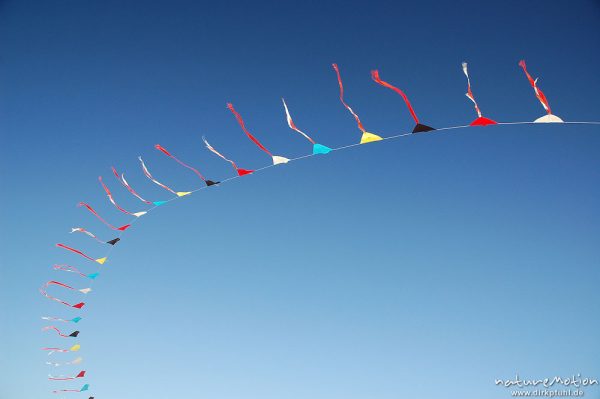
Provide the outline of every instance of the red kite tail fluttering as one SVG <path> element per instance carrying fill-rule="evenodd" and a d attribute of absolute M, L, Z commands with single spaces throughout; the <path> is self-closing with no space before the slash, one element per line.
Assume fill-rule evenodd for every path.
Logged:
<path fill-rule="evenodd" d="M 238 167 L 236 163 L 234 161 L 227 158 L 219 152 L 213 147 L 209 144 L 205 137 L 202 137 L 203 142 L 204 142 L 207 149 L 224 160 L 230 163 L 236 171 L 240 177 L 241 176 L 254 172 L 253 170 L 243 169 Z"/>
<path fill-rule="evenodd" d="M 210 180 L 208 180 L 196 169 L 188 165 L 180 160 L 159 144 L 155 144 L 155 148 L 174 160 L 178 163 L 186 168 L 191 170 L 208 186 L 213 185 L 217 183 Z"/>
<path fill-rule="evenodd" d="M 90 212 L 97 217 L 100 221 L 113 230 L 116 230 L 123 231 L 130 227 L 130 225 L 128 224 L 120 227 L 116 227 L 112 225 L 109 223 L 98 214 L 89 204 L 82 202 L 81 202 L 77 205 L 80 207 L 84 207 Z"/>
<path fill-rule="evenodd" d="M 124 178 L 124 174 L 119 175 L 115 168 L 111 166 L 113 173 L 117 179 L 130 193 L 143 202 L 148 204 L 152 204 L 152 202 L 144 199 L 134 190 L 133 189 Z"/>
<path fill-rule="evenodd" d="M 358 116 L 349 105 L 345 102 L 344 97 L 344 90 L 342 81 L 338 66 L 335 62 L 332 66 L 336 73 L 339 87 L 339 96 L 340 100 L 346 109 L 352 114 L 356 121 L 359 129 L 365 134 L 366 130 L 362 124 Z"/>
<path fill-rule="evenodd" d="M 233 113 L 237 120 L 240 126 L 249 139 L 253 141 L 257 146 L 271 157 L 274 165 L 287 163 L 289 160 L 288 158 L 272 154 L 268 149 L 261 144 L 259 140 L 250 133 L 245 126 L 245 124 L 240 114 L 236 111 L 231 103 L 228 103 L 227 106 L 229 110 Z"/>

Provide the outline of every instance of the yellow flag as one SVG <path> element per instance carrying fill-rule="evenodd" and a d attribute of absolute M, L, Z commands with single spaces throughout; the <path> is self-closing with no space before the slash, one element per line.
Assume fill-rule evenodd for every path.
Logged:
<path fill-rule="evenodd" d="M 180 197 L 185 196 L 191 194 L 191 192 L 177 192 L 176 194 Z"/>
<path fill-rule="evenodd" d="M 379 136 L 371 133 L 365 132 L 363 132 L 363 134 L 361 138 L 360 144 L 363 144 L 371 142 L 378 141 L 379 141 L 383 139 Z"/>
<path fill-rule="evenodd" d="M 104 257 L 102 258 L 96 259 L 96 263 L 97 262 L 100 264 L 104 264 L 106 262 L 107 258 L 108 257 Z"/>

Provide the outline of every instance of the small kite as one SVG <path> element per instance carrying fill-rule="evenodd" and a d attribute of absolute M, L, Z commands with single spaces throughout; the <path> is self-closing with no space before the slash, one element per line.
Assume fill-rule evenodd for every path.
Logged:
<path fill-rule="evenodd" d="M 358 116 L 348 104 L 344 100 L 344 90 L 342 81 L 338 66 L 335 62 L 332 66 L 336 73 L 339 87 L 339 96 L 340 100 L 346 109 L 352 114 L 356 121 L 358 126 L 362 133 L 360 144 L 363 144 L 371 142 L 378 141 L 382 140 L 382 138 L 375 134 L 367 132 L 360 120 Z"/>
<path fill-rule="evenodd" d="M 55 317 L 43 316 L 45 317 L 41 317 L 41 319 L 51 321 L 70 322 L 77 323 L 83 319 L 80 317 L 76 317 L 72 319 L 64 319 Z"/>
<path fill-rule="evenodd" d="M 48 379 L 50 380 L 61 381 L 73 380 L 79 378 L 83 378 L 85 375 L 86 371 L 84 370 L 82 371 L 80 371 L 77 375 L 73 376 L 58 376 L 48 375 Z"/>
<path fill-rule="evenodd" d="M 84 307 L 85 303 L 81 302 L 76 304 L 71 304 L 67 302 L 55 297 L 48 294 L 46 290 L 49 286 L 54 285 L 68 289 L 74 291 L 78 291 L 84 294 L 86 294 L 92 291 L 91 288 L 77 289 L 63 283 L 56 281 L 52 280 L 45 283 L 38 291 L 44 296 L 59 303 L 63 304 L 69 307 L 80 309 Z"/>
<path fill-rule="evenodd" d="M 63 366 L 79 364 L 83 362 L 83 358 L 81 357 L 77 357 L 77 358 L 71 361 L 64 362 L 60 363 L 56 362 L 46 362 L 46 365 L 54 366 L 55 367 L 59 367 Z"/>
<path fill-rule="evenodd" d="M 112 194 L 106 185 L 105 185 L 101 176 L 98 177 L 99 181 L 105 191 L 110 202 L 120 211 L 126 214 L 131 215 L 137 217 L 139 217 L 146 214 L 147 212 L 146 211 L 142 211 L 133 213 L 126 210 L 119 206 L 115 201 L 112 195 Z"/>
<path fill-rule="evenodd" d="M 205 137 L 201 137 L 206 146 L 209 151 L 210 149 L 210 151 L 231 164 L 238 174 L 238 176 L 241 176 L 253 173 L 255 171 L 254 170 L 239 168 L 234 161 L 231 160 L 227 158 L 220 153 L 213 147 L 209 144 Z"/>
<path fill-rule="evenodd" d="M 123 231 L 130 227 L 130 224 L 127 224 L 120 227 L 116 227 L 112 225 L 109 223 L 98 214 L 89 204 L 82 202 L 81 202 L 77 205 L 80 207 L 84 207 L 94 215 L 102 222 L 106 225 L 111 229 L 114 230 Z"/>
<path fill-rule="evenodd" d="M 299 133 L 303 136 L 313 144 L 313 155 L 320 154 L 325 154 L 329 153 L 332 149 L 326 146 L 317 143 L 310 137 L 304 132 L 297 128 L 291 117 L 286 103 L 284 99 L 282 98 L 284 108 L 286 115 L 286 119 L 289 127 Z"/>
<path fill-rule="evenodd" d="M 82 388 L 78 389 L 66 389 L 51 391 L 56 394 L 70 392 L 80 392 L 87 391 L 89 388 L 89 384 L 85 384 Z"/>
<path fill-rule="evenodd" d="M 191 170 L 208 186 L 214 185 L 219 183 L 220 182 L 215 182 L 211 180 L 207 180 L 198 170 L 184 163 L 174 156 L 168 151 L 165 148 L 158 144 L 157 145 L 156 143 L 155 148 L 163 153 L 169 157 L 173 159 L 181 165 Z"/>
<path fill-rule="evenodd" d="M 60 243 L 59 243 L 55 246 L 63 248 L 69 251 L 77 254 L 89 260 L 94 261 L 100 264 L 104 264 L 106 262 L 107 258 L 108 257 L 104 257 L 96 259 L 95 259 L 78 250 L 65 245 Z"/>
<path fill-rule="evenodd" d="M 71 272 L 79 275 L 79 276 L 91 279 L 94 279 L 99 276 L 99 273 L 95 273 L 87 274 L 81 272 L 80 270 L 73 266 L 63 264 L 57 265 L 55 264 L 53 267 L 54 270 L 58 270 L 67 272 Z"/>
<path fill-rule="evenodd" d="M 81 227 L 77 227 L 75 228 L 71 228 L 71 232 L 70 233 L 78 232 L 83 233 L 100 243 L 112 245 L 115 245 L 119 240 L 120 242 L 120 238 L 117 238 L 107 241 L 100 240 L 97 236 Z"/>
<path fill-rule="evenodd" d="M 548 114 L 539 118 L 534 121 L 536 123 L 560 123 L 564 121 L 556 115 L 552 114 L 550 106 L 547 99 L 542 90 L 537 87 L 537 82 L 539 78 L 533 79 L 527 71 L 525 61 L 521 60 L 518 65 L 522 68 L 530 84 L 534 90 L 536 96 Z"/>
<path fill-rule="evenodd" d="M 65 348 L 47 347 L 42 348 L 42 350 L 50 352 L 48 354 L 48 355 L 52 355 L 52 354 L 57 352 L 59 353 L 76 352 L 80 350 L 81 346 L 82 345 L 76 344 L 69 348 Z"/>
<path fill-rule="evenodd" d="M 185 196 L 191 194 L 191 192 L 177 192 L 153 178 L 153 177 L 148 170 L 141 156 L 139 156 L 138 159 L 141 163 L 144 175 L 153 182 L 168 191 L 172 193 L 177 195 L 179 197 Z M 156 205 L 161 205 L 166 202 L 163 202 L 158 204 L 154 203 Z"/>
<path fill-rule="evenodd" d="M 416 124 L 413 129 L 412 133 L 418 133 L 431 131 L 436 129 L 427 125 L 421 124 L 408 98 L 404 92 L 398 88 L 380 79 L 378 70 L 372 70 L 371 73 L 372 79 L 377 83 L 384 87 L 388 88 L 394 91 L 402 97 L 408 109 Z"/>
<path fill-rule="evenodd" d="M 47 326 L 42 328 L 42 331 L 46 331 L 53 330 L 61 337 L 66 338 L 75 338 L 79 335 L 80 331 L 75 331 L 69 334 L 63 334 L 59 329 L 54 326 Z"/>
<path fill-rule="evenodd" d="M 477 103 L 471 90 L 470 80 L 467 67 L 467 63 L 463 61 L 462 68 L 464 73 L 467 78 L 468 88 L 466 95 L 473 103 L 478 116 L 479 117 L 469 124 L 472 126 L 483 126 L 497 124 L 495 121 L 488 118 L 483 117 L 479 107 Z"/>
<path fill-rule="evenodd" d="M 233 104 L 229 103 L 228 102 L 227 107 L 234 115 L 240 126 L 249 139 L 254 142 L 256 146 L 257 146 L 271 157 L 273 162 L 273 165 L 282 164 L 289 162 L 288 158 L 281 156 L 274 155 L 265 147 L 261 144 L 259 140 L 254 137 L 247 129 L 243 120 L 240 114 L 234 109 Z"/>

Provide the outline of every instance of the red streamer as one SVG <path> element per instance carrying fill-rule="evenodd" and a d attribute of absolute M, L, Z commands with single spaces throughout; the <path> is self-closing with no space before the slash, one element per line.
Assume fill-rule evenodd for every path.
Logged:
<path fill-rule="evenodd" d="M 544 107 L 548 114 L 551 114 L 551 110 L 547 99 L 543 92 L 537 86 L 537 79 L 534 80 L 531 76 L 527 71 L 525 61 L 521 60 L 518 65 L 523 69 L 530 84 L 534 90 L 536 96 L 541 103 L 543 107 Z"/>
<path fill-rule="evenodd" d="M 148 204 L 152 204 L 152 202 L 144 199 L 130 186 L 124 178 L 123 174 L 119 175 L 115 168 L 111 166 L 114 175 L 125 188 L 133 195 L 137 198 L 144 202 Z"/>
<path fill-rule="evenodd" d="M 234 114 L 238 122 L 242 129 L 249 138 L 262 150 L 268 154 L 268 155 L 273 156 L 272 153 L 263 146 L 258 139 L 255 138 L 246 128 L 243 120 L 240 114 L 236 111 L 231 103 L 228 103 L 227 106 L 230 111 Z"/>
<path fill-rule="evenodd" d="M 158 150 L 162 152 L 169 157 L 173 159 L 181 165 L 191 170 L 199 177 L 205 182 L 206 182 L 206 180 L 204 176 L 196 169 L 184 163 L 174 156 L 163 147 L 159 144 L 156 144 L 155 147 Z"/>
<path fill-rule="evenodd" d="M 81 202 L 77 205 L 80 206 L 84 206 L 101 221 L 106 225 L 113 230 L 116 230 L 123 231 L 130 227 L 130 224 L 125 225 L 120 227 L 116 227 L 112 225 L 102 218 L 91 206 L 86 203 L 82 202 Z"/>
<path fill-rule="evenodd" d="M 372 70 L 371 75 L 373 80 L 384 87 L 391 89 L 401 96 L 405 102 L 416 124 L 419 124 L 419 120 L 408 98 L 403 91 L 396 87 L 386 82 L 381 80 L 379 76 L 379 72 L 376 70 Z"/>
<path fill-rule="evenodd" d="M 363 133 L 367 131 L 366 130 L 363 126 L 358 116 L 352 109 L 344 100 L 344 90 L 341 77 L 338 66 L 334 63 L 332 65 L 337 75 L 337 76 L 340 92 L 339 98 L 342 103 L 354 117 L 357 123 L 358 127 Z"/>

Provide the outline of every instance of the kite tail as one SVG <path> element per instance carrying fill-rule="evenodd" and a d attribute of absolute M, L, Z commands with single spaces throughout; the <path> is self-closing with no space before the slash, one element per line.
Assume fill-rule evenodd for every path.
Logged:
<path fill-rule="evenodd" d="M 148 204 L 152 204 L 152 202 L 144 199 L 128 184 L 124 177 L 124 174 L 119 175 L 115 168 L 111 166 L 114 175 L 119 181 L 130 193 L 143 202 Z"/>
<path fill-rule="evenodd" d="M 52 285 L 57 285 L 64 288 L 71 290 L 76 290 L 82 293 L 86 294 L 90 292 L 91 288 L 80 289 L 78 290 L 74 288 L 63 283 L 57 281 L 51 280 L 44 284 L 39 290 L 40 293 L 47 298 L 70 307 L 81 309 L 86 304 L 82 302 L 74 305 L 53 296 L 47 293 L 46 288 Z"/>
<path fill-rule="evenodd" d="M 40 318 L 48 321 L 72 322 L 77 323 L 83 318 L 79 317 L 76 317 L 72 319 L 69 320 L 55 317 L 44 316 Z"/>
<path fill-rule="evenodd" d="M 526 68 L 526 64 L 524 60 L 521 60 L 518 65 L 523 69 L 530 84 L 534 90 L 536 96 L 548 114 L 551 114 L 551 110 L 547 99 L 543 92 L 537 86 L 537 78 L 534 80 L 528 72 Z"/>
<path fill-rule="evenodd" d="M 82 277 L 93 279 L 94 279 L 99 275 L 98 273 L 86 274 L 82 273 L 80 270 L 75 267 L 69 265 L 59 264 L 61 265 L 55 264 L 53 267 L 54 270 L 58 270 L 67 272 L 71 272 L 77 274 Z"/>
<path fill-rule="evenodd" d="M 74 352 L 79 351 L 81 347 L 79 344 L 76 344 L 71 347 L 67 349 L 63 348 L 47 347 L 41 348 L 41 349 L 49 352 L 48 355 L 51 355 L 56 352 L 64 353 L 69 352 Z M 79 359 L 83 360 L 80 358 L 79 358 Z"/>
<path fill-rule="evenodd" d="M 241 176 L 253 173 L 254 171 L 252 170 L 239 168 L 234 161 L 227 158 L 220 153 L 209 144 L 205 137 L 202 137 L 203 140 L 207 148 L 208 149 L 215 154 L 224 160 L 230 163 L 236 171 L 238 174 L 238 176 Z"/>
<path fill-rule="evenodd" d="M 95 259 L 87 255 L 80 251 L 60 243 L 56 244 L 57 247 L 60 247 L 72 252 L 80 255 L 87 259 L 94 261 Z"/>
<path fill-rule="evenodd" d="M 466 95 L 474 104 L 474 107 L 477 113 L 480 118 L 482 117 L 482 114 L 475 99 L 471 89 L 470 80 L 468 73 L 467 65 L 466 61 L 462 63 L 462 68 L 464 73 L 467 78 L 468 88 Z"/>
<path fill-rule="evenodd" d="M 82 388 L 78 389 L 68 389 L 56 390 L 52 391 L 52 393 L 57 394 L 67 392 L 80 392 L 87 391 L 89 388 L 89 384 L 85 384 Z"/>
<path fill-rule="evenodd" d="M 68 349 L 59 348 L 51 347 L 46 347 L 42 348 L 42 350 L 50 352 L 47 354 L 50 355 L 56 352 L 65 353 L 71 351 Z"/>
<path fill-rule="evenodd" d="M 141 156 L 137 157 L 141 163 L 142 168 L 144 173 L 146 177 L 156 184 L 168 191 L 172 193 L 177 195 L 177 192 L 165 185 L 154 179 L 153 177 L 148 170 Z"/>
<path fill-rule="evenodd" d="M 39 291 L 43 295 L 47 298 L 62 304 L 69 307 L 73 307 L 73 305 L 69 303 L 52 296 L 48 294 L 45 290 L 41 288 Z"/>
<path fill-rule="evenodd" d="M 83 228 L 78 227 L 76 228 L 71 228 L 71 232 L 70 233 L 78 232 L 83 233 L 100 243 L 105 243 L 105 241 L 100 240 L 97 236 L 92 233 L 88 231 Z"/>
<path fill-rule="evenodd" d="M 344 90 L 342 81 L 338 66 L 334 63 L 332 66 L 336 73 L 338 81 L 340 92 L 339 98 L 342 103 L 354 117 L 357 123 L 359 129 L 364 133 L 366 133 L 366 129 L 363 126 L 358 116 L 352 109 L 344 100 Z"/>
<path fill-rule="evenodd" d="M 287 122 L 289 127 L 302 135 L 314 145 L 316 144 L 316 142 L 304 132 L 297 128 L 291 117 L 286 103 L 284 99 L 282 97 L 282 100 L 284 108 L 286 115 Z"/>
<path fill-rule="evenodd" d="M 72 365 L 79 364 L 83 361 L 83 358 L 81 357 L 77 357 L 77 358 L 71 361 L 61 363 L 53 362 L 46 362 L 46 365 L 57 367 L 68 365 Z"/>
<path fill-rule="evenodd" d="M 73 380 L 79 378 L 83 378 L 85 375 L 86 371 L 81 371 L 81 372 L 74 376 L 56 376 L 48 375 L 48 379 L 51 380 L 58 381 L 62 381 Z"/>
<path fill-rule="evenodd" d="M 216 150 L 215 148 L 210 145 L 204 136 L 203 135 L 202 139 L 204 143 L 208 150 L 209 150 L 224 160 L 230 163 L 234 168 L 234 169 L 238 170 L 238 168 L 235 162 L 234 161 L 227 158 Z"/>
<path fill-rule="evenodd" d="M 259 148 L 272 157 L 273 157 L 273 154 L 261 144 L 259 140 L 254 137 L 246 128 L 243 120 L 240 114 L 236 111 L 231 103 L 227 103 L 227 108 L 233 113 L 237 120 L 240 126 L 245 133 Z"/>
<path fill-rule="evenodd" d="M 372 79 L 377 83 L 384 87 L 388 88 L 394 91 L 402 97 L 404 101 L 408 108 L 408 109 L 416 124 L 419 124 L 419 120 L 408 98 L 404 92 L 398 88 L 380 79 L 378 70 L 372 70 L 371 73 Z"/>
<path fill-rule="evenodd" d="M 191 170 L 201 179 L 205 182 L 206 182 L 206 180 L 204 176 L 196 169 L 184 163 L 174 156 L 168 151 L 165 148 L 158 144 L 156 144 L 155 147 L 158 150 L 162 152 L 166 155 L 173 159 L 181 165 Z"/>
<path fill-rule="evenodd" d="M 106 225 L 113 230 L 116 230 L 123 231 L 130 227 L 130 225 L 128 224 L 120 227 L 116 227 L 112 225 L 109 223 L 98 214 L 91 206 L 86 203 L 82 202 L 81 201 L 78 205 L 79 207 L 83 206 L 86 208 L 93 214 L 102 222 Z"/>
<path fill-rule="evenodd" d="M 107 241 L 100 240 L 99 238 L 92 233 L 82 228 L 78 227 L 76 228 L 71 228 L 71 233 L 78 232 L 84 233 L 98 242 L 105 244 L 115 245 L 117 243 L 116 242 L 120 241 L 120 238 L 117 238 Z"/>
<path fill-rule="evenodd" d="M 105 185 L 101 176 L 98 177 L 99 181 L 101 184 L 108 197 L 110 202 L 120 211 L 125 214 L 138 217 L 146 213 L 147 212 L 141 212 L 133 213 L 126 210 L 119 206 L 115 201 L 112 195 L 112 194 L 106 185 Z"/>
<path fill-rule="evenodd" d="M 65 338 L 74 338 L 78 336 L 79 332 L 80 331 L 75 331 L 70 334 L 63 334 L 59 329 L 54 326 L 47 326 L 42 328 L 42 331 L 47 331 L 52 330 L 56 331 L 59 336 Z"/>
<path fill-rule="evenodd" d="M 106 261 L 106 257 L 97 259 L 95 259 L 78 250 L 65 245 L 60 243 L 59 243 L 55 246 L 63 248 L 74 253 L 78 254 L 83 257 L 89 260 L 102 264 Z M 128 224 L 127 227 L 129 226 Z"/>

